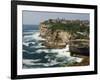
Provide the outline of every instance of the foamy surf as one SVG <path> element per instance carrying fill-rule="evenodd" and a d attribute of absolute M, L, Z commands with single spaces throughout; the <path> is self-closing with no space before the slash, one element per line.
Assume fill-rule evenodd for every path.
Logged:
<path fill-rule="evenodd" d="M 39 31 L 35 31 L 33 32 L 29 32 L 29 33 L 27 32 L 25 36 L 24 34 L 23 41 L 23 46 L 24 44 L 23 50 L 23 54 L 26 55 L 22 57 L 24 57 L 23 60 L 23 67 L 26 68 L 35 68 L 48 67 L 55 66 L 60 67 L 65 64 L 65 65 L 76 62 L 80 63 L 82 60 L 82 58 L 77 57 L 73 57 L 69 54 L 71 54 L 69 51 L 69 45 L 66 45 L 66 47 L 61 49 L 49 49 L 45 47 L 47 46 L 42 45 L 42 41 L 46 40 L 38 35 L 40 35 Z"/>

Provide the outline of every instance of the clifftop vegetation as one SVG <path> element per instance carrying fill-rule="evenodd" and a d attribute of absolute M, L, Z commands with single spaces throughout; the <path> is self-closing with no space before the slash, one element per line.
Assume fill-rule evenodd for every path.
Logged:
<path fill-rule="evenodd" d="M 62 30 L 66 31 L 73 36 L 72 37 L 72 38 L 77 39 L 89 39 L 89 21 L 87 20 L 82 21 L 80 20 L 69 20 L 61 19 L 57 18 L 59 19 L 50 19 L 46 21 L 45 20 L 42 24 L 48 25 L 48 29 L 51 29 L 53 31 L 58 30 Z"/>

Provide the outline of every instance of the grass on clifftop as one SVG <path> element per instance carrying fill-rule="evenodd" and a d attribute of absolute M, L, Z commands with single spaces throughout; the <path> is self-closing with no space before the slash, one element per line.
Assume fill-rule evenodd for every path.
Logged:
<path fill-rule="evenodd" d="M 86 31 L 89 32 L 89 27 L 84 25 L 85 26 L 80 26 L 80 24 L 78 23 L 69 23 L 65 24 L 61 23 L 50 23 L 49 25 L 51 26 L 48 28 L 55 30 L 59 29 L 60 30 L 65 30 L 70 32 L 74 32 L 78 31 L 82 32 Z"/>
<path fill-rule="evenodd" d="M 85 25 L 80 26 L 80 23 L 69 23 L 65 24 L 61 23 L 49 23 L 48 26 L 49 24 L 49 29 L 52 29 L 53 31 L 58 30 L 63 30 L 68 32 L 73 35 L 79 35 L 76 37 L 82 38 L 84 38 L 88 37 L 89 33 L 89 27 Z M 85 33 L 82 35 L 76 32 L 78 32 Z"/>

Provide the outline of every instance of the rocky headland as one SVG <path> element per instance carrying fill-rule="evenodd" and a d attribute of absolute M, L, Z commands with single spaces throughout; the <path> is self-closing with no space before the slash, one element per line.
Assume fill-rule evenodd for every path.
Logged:
<path fill-rule="evenodd" d="M 78 39 L 79 40 L 85 40 L 86 45 L 86 46 L 88 45 L 89 47 L 89 21 L 85 20 L 84 21 L 76 20 L 72 20 L 56 19 L 50 19 L 45 21 L 44 21 L 40 23 L 40 35 L 41 37 L 46 39 L 43 43 L 43 45 L 47 46 L 49 48 L 64 48 L 67 44 L 72 45 L 73 45 L 72 43 L 74 42 L 71 42 Z M 87 39 L 88 42 L 86 42 Z M 84 44 L 83 46 L 85 46 Z M 81 46 L 82 48 L 82 45 Z"/>
<path fill-rule="evenodd" d="M 66 45 L 69 45 L 69 50 L 71 54 L 71 56 L 77 57 L 78 55 L 78 57 L 83 59 L 82 62 L 78 63 L 76 63 L 70 66 L 74 66 L 77 65 L 75 66 L 83 65 L 81 66 L 89 65 L 89 54 L 90 56 L 89 51 L 89 21 L 87 20 L 82 20 L 84 21 L 78 20 L 73 20 L 57 19 L 50 19 L 45 21 L 44 21 L 40 23 L 40 36 L 45 39 L 42 43 L 43 46 L 44 44 L 47 48 L 56 49 L 61 49 L 66 47 Z"/>

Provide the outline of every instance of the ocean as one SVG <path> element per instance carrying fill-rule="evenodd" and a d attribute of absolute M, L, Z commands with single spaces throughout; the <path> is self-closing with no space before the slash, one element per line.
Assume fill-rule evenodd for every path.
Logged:
<path fill-rule="evenodd" d="M 68 65 L 72 64 L 76 62 L 79 62 L 83 59 L 76 57 L 72 57 L 70 54 L 69 49 L 69 45 L 66 45 L 66 47 L 62 49 L 48 49 L 46 46 L 42 45 L 42 42 L 46 40 L 42 38 L 38 35 L 40 35 L 39 30 L 39 25 L 23 25 L 23 37 L 22 44 L 23 48 L 22 53 L 23 57 L 22 59 L 23 69 L 38 68 L 42 68 L 57 67 L 66 67 Z"/>

